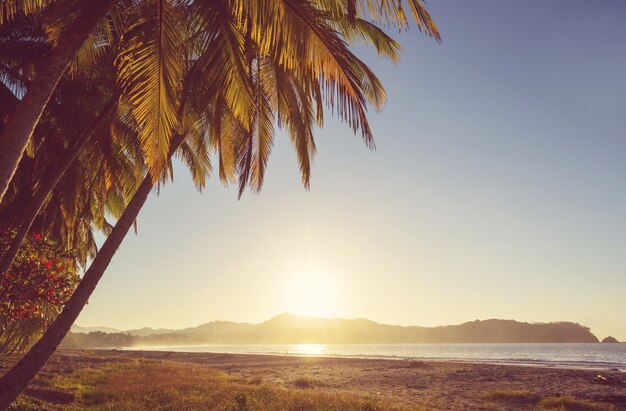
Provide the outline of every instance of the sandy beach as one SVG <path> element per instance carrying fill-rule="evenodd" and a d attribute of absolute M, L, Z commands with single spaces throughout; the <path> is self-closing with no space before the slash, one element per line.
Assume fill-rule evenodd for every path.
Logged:
<path fill-rule="evenodd" d="M 565 397 L 592 402 L 605 409 L 626 410 L 626 375 L 617 371 L 597 371 L 447 362 L 429 362 L 410 360 L 393 360 L 229 354 L 103 350 L 93 351 L 71 350 L 61 350 L 52 359 L 31 386 L 31 392 L 37 392 L 37 387 L 44 386 L 46 381 L 55 375 L 68 374 L 95 363 L 125 359 L 143 359 L 181 363 L 191 363 L 218 370 L 233 376 L 258 380 L 271 385 L 290 387 L 299 383 L 328 391 L 362 394 L 407 407 L 420 407 L 437 410 L 469 410 L 533 409 L 531 402 L 498 399 L 498 396 L 519 393 L 544 397 Z M 4 356 L 0 361 L 0 373 L 4 372 L 16 359 Z"/>

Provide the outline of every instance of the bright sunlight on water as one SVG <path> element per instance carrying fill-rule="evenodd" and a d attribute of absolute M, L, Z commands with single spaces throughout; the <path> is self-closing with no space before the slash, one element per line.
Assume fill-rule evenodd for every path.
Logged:
<path fill-rule="evenodd" d="M 216 345 L 129 347 L 126 349 L 187 352 L 209 352 L 216 353 L 321 356 L 363 358 L 446 360 L 481 363 L 508 364 L 583 369 L 617 369 L 626 372 L 626 344 L 591 344 L 587 343 L 543 344 L 431 344 L 313 344 L 269 345 Z"/>
<path fill-rule="evenodd" d="M 295 354 L 308 355 L 322 355 L 326 348 L 325 344 L 296 344 L 291 346 L 292 348 L 291 353 Z"/>

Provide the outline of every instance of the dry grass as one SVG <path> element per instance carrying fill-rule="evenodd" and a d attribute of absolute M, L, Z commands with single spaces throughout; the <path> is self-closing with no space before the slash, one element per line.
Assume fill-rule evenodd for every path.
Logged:
<path fill-rule="evenodd" d="M 289 385 L 305 384 L 300 389 L 266 384 L 258 379 L 248 379 L 232 377 L 199 365 L 143 360 L 129 360 L 102 363 L 83 368 L 68 375 L 55 377 L 49 383 L 51 389 L 61 390 L 74 394 L 75 399 L 72 403 L 56 404 L 23 395 L 14 409 L 35 410 L 43 409 L 84 410 L 199 410 L 205 409 L 234 411 L 253 410 L 368 410 L 366 411 L 408 409 L 372 398 L 339 391 L 318 389 L 313 385 L 315 381 L 303 377 Z"/>
<path fill-rule="evenodd" d="M 332 384 L 323 379 L 312 378 L 313 374 L 299 368 L 297 373 L 284 372 L 282 383 L 278 378 L 245 373 L 238 376 L 228 375 L 202 365 L 169 361 L 113 357 L 91 355 L 77 360 L 62 367 L 58 364 L 23 395 L 12 410 L 202 410 L 206 409 L 235 411 L 252 410 L 383 410 L 422 409 L 417 407 L 406 407 L 418 399 L 415 395 L 409 400 L 401 396 L 370 394 L 375 388 L 366 388 L 345 384 L 352 390 L 332 388 L 345 385 Z M 541 393 L 524 390 L 508 390 L 492 391 L 481 395 L 478 388 L 456 402 L 462 404 L 468 409 L 486 409 L 495 407 L 502 410 L 569 411 L 594 411 L 615 410 L 611 404 L 595 403 L 571 397 L 554 397 L 546 392 Z M 437 409 L 445 409 L 445 403 L 438 402 Z"/>
<path fill-rule="evenodd" d="M 297 388 L 304 389 L 308 389 L 316 387 L 323 387 L 324 385 L 321 381 L 308 377 L 298 377 L 292 381 L 292 384 Z"/>
<path fill-rule="evenodd" d="M 543 408 L 551 410 L 582 411 L 613 411 L 614 409 L 613 405 L 607 404 L 593 403 L 588 401 L 576 399 L 568 397 L 549 397 L 544 399 L 539 403 Z"/>
<path fill-rule="evenodd" d="M 565 411 L 614 411 L 613 405 L 602 403 L 595 403 L 569 397 L 544 397 L 539 394 L 528 391 L 494 391 L 484 394 L 486 398 L 492 401 L 501 403 L 513 409 L 522 409 L 544 411 L 552 410 Z"/>
<path fill-rule="evenodd" d="M 485 397 L 493 401 L 507 404 L 511 405 L 515 405 L 529 407 L 535 406 L 542 400 L 542 396 L 538 394 L 527 391 L 492 391 L 494 392 L 487 393 Z"/>

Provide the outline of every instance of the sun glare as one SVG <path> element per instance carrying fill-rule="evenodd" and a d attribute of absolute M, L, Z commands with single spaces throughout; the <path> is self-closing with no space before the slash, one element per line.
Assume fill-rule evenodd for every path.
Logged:
<path fill-rule="evenodd" d="M 323 273 L 312 270 L 308 270 L 295 275 L 288 284 L 286 291 L 287 308 L 288 312 L 299 315 L 317 317 L 329 317 L 334 315 L 336 310 L 336 284 L 331 277 Z"/>
<path fill-rule="evenodd" d="M 308 355 L 318 355 L 322 354 L 325 350 L 326 346 L 323 344 L 296 344 L 292 346 L 292 352 L 297 354 Z"/>

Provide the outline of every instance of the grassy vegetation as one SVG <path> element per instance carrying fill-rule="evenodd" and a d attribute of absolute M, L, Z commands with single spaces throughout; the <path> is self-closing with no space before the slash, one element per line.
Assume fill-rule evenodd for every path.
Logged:
<path fill-rule="evenodd" d="M 308 389 L 316 387 L 321 387 L 324 385 L 322 382 L 312 378 L 308 377 L 300 377 L 293 380 L 292 383 L 296 388 L 304 389 Z"/>
<path fill-rule="evenodd" d="M 267 384 L 257 379 L 232 377 L 198 365 L 142 360 L 126 360 L 93 364 L 89 367 L 80 369 L 68 375 L 57 376 L 49 381 L 50 392 L 61 391 L 72 393 L 75 397 L 71 403 L 55 404 L 40 397 L 22 395 L 14 409 L 25 410 L 85 410 L 194 410 L 203 409 L 237 411 L 250 410 L 360 410 L 366 411 L 407 409 L 400 406 L 383 402 L 376 399 L 333 390 L 323 390 L 313 387 L 314 381 L 303 378 L 293 382 L 289 386 L 303 387 L 295 388 Z"/>
<path fill-rule="evenodd" d="M 536 393 L 528 391 L 494 391 L 484 394 L 486 398 L 492 401 L 501 403 L 513 409 L 523 409 L 543 411 L 543 410 L 576 411 L 613 411 L 614 407 L 610 404 L 596 403 L 569 397 L 544 397 Z"/>
<path fill-rule="evenodd" d="M 574 411 L 613 411 L 614 409 L 613 405 L 594 403 L 587 401 L 566 397 L 548 397 L 543 399 L 540 403 L 541 406 L 547 409 Z"/>
<path fill-rule="evenodd" d="M 269 410 L 303 411 L 308 410 L 356 410 L 360 411 L 422 409 L 388 402 L 361 392 L 357 393 L 333 389 L 319 380 L 304 375 L 281 384 L 269 382 L 257 376 L 249 378 L 232 376 L 195 364 L 138 359 L 91 356 L 85 359 L 69 374 L 58 373 L 50 379 L 39 383 L 19 398 L 12 410 L 70 410 L 222 410 L 226 411 Z M 498 408 L 506 410 L 563 411 L 611 411 L 615 408 L 611 404 L 596 403 L 568 397 L 555 397 L 542 395 L 536 392 L 506 390 L 477 394 L 476 402 L 485 405 L 484 401 L 496 403 Z"/>
<path fill-rule="evenodd" d="M 488 393 L 485 395 L 487 398 L 496 402 L 499 402 L 511 405 L 515 405 L 523 407 L 531 407 L 535 406 L 542 400 L 542 396 L 538 394 L 527 391 L 512 391 L 495 391 Z"/>

